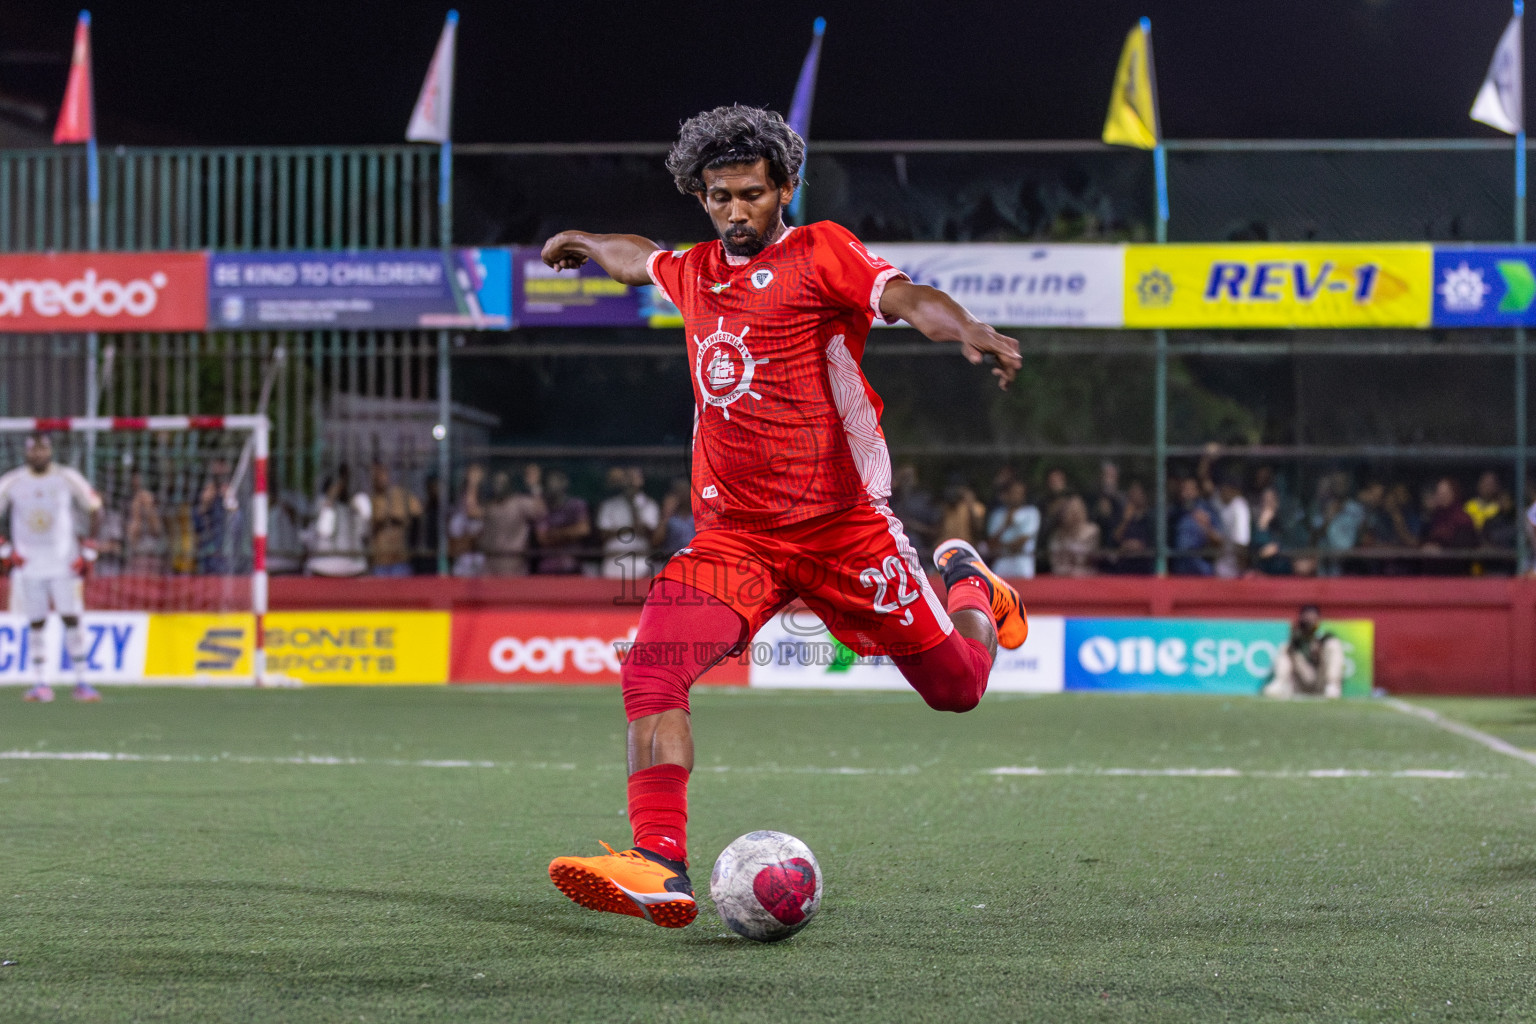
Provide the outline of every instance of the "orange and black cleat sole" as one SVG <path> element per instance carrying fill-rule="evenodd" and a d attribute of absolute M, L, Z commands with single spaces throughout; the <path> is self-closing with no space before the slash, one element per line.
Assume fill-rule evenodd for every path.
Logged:
<path fill-rule="evenodd" d="M 646 902 L 643 895 L 632 895 L 606 876 L 577 864 L 563 863 L 558 860 L 550 865 L 550 877 L 557 888 L 575 903 L 588 909 L 643 918 L 665 928 L 682 928 L 692 923 L 697 915 L 697 904 L 692 898 L 679 898 L 672 893 L 659 902 Z"/>

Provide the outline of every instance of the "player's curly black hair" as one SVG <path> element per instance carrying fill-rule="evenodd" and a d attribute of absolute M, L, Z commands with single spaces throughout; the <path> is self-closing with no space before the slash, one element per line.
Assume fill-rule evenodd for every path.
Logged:
<path fill-rule="evenodd" d="M 776 111 L 735 104 L 703 112 L 681 124 L 678 141 L 671 148 L 666 163 L 680 193 L 697 194 L 706 191 L 701 172 L 708 169 L 766 159 L 770 178 L 780 188 L 787 183 L 798 189 L 800 182 L 800 170 L 805 154 L 805 142 Z"/>

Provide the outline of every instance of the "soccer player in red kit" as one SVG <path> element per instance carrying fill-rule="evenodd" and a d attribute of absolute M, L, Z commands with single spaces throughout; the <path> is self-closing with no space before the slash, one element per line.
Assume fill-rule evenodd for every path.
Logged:
<path fill-rule="evenodd" d="M 718 660 L 741 649 L 771 616 L 797 597 L 816 613 L 836 637 L 860 655 L 889 655 L 924 700 L 935 709 L 964 713 L 978 705 L 999 643 L 1013 649 L 1024 643 L 1028 625 L 1018 595 L 963 541 L 945 541 L 934 554 L 948 594 L 941 603 L 888 504 L 892 468 L 879 419 L 882 405 L 859 368 L 872 319 L 904 320 L 936 342 L 958 342 L 970 363 L 994 360 L 992 372 L 1004 388 L 1021 366 L 1016 342 L 977 320 L 937 289 L 917 285 L 834 222 L 787 227 L 781 218 L 798 185 L 805 143 L 775 112 L 733 105 L 705 112 L 685 123 L 666 163 L 682 193 L 697 195 L 720 239 L 672 253 L 639 236 L 563 232 L 546 241 L 541 257 L 553 268 L 573 270 L 592 258 L 615 280 L 634 286 L 654 284 L 684 317 L 696 405 L 691 472 L 696 538 L 672 557 L 651 586 L 621 678 L 628 728 L 629 809 L 635 847 L 600 857 L 558 857 L 549 867 L 556 887 L 583 907 L 645 918 L 664 927 L 686 927 L 698 913 L 687 873 L 686 788 L 694 757 L 688 699 L 691 684 Z"/>

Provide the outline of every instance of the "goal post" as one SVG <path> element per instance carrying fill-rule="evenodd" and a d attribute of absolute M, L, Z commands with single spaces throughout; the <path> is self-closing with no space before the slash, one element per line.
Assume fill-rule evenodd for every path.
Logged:
<path fill-rule="evenodd" d="M 55 462 L 85 471 L 103 499 L 96 577 L 87 590 L 87 615 L 102 608 L 134 613 L 189 612 L 250 615 L 252 628 L 249 673 L 200 675 L 200 668 L 217 662 L 190 660 L 186 682 L 238 682 L 245 678 L 259 686 L 275 682 L 266 666 L 265 623 L 268 607 L 269 444 L 271 425 L 267 415 L 199 416 L 178 415 L 46 418 L 0 417 L 0 474 L 23 465 L 25 436 L 43 432 L 55 439 Z"/>

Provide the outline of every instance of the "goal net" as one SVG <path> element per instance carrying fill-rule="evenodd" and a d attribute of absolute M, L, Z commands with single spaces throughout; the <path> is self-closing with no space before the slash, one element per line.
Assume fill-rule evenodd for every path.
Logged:
<path fill-rule="evenodd" d="M 170 416 L 50 419 L 0 418 L 0 474 L 25 465 L 29 437 L 41 433 L 50 437 L 55 465 L 74 468 L 92 483 L 103 504 L 94 521 L 78 505 L 72 509 L 76 537 L 93 539 L 98 553 L 84 579 L 85 679 L 94 682 L 266 683 L 263 619 L 267 609 L 267 467 L 269 422 L 265 416 Z M 0 683 L 31 682 L 28 647 L 32 642 L 13 578 L 1 581 L 9 611 L 0 622 Z M 48 674 L 56 682 L 70 678 L 75 668 L 64 647 L 58 615 L 50 615 L 44 636 Z M 16 536 L 16 503 L 0 519 L 0 536 Z"/>

